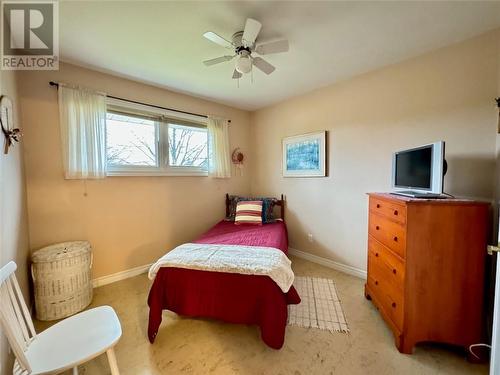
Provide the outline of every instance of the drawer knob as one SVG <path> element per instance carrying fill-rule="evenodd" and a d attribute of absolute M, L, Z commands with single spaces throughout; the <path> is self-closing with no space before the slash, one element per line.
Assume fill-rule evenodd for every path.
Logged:
<path fill-rule="evenodd" d="M 378 252 L 374 254 L 376 255 L 374 256 L 379 257 L 379 253 Z"/>
<path fill-rule="evenodd" d="M 375 281 L 375 285 L 378 285 L 378 281 Z"/>
<path fill-rule="evenodd" d="M 396 243 L 398 241 L 398 237 L 397 236 L 393 236 L 395 237 L 393 238 Z"/>
<path fill-rule="evenodd" d="M 394 215 L 398 216 L 396 215 L 398 215 L 398 210 L 394 210 Z"/>
<path fill-rule="evenodd" d="M 377 203 L 376 208 L 380 208 L 380 204 L 378 204 Z"/>
<path fill-rule="evenodd" d="M 374 228 L 377 230 L 381 229 L 380 228 L 378 225 Z"/>
<path fill-rule="evenodd" d="M 396 303 L 394 301 L 392 304 L 393 309 L 394 308 L 396 307 Z"/>
<path fill-rule="evenodd" d="M 392 273 L 393 271 L 393 274 L 395 274 L 397 273 L 396 269 L 393 269 Z"/>

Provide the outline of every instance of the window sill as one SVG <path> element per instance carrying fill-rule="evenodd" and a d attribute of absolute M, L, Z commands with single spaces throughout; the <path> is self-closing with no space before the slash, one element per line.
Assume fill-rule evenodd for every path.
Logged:
<path fill-rule="evenodd" d="M 158 176 L 183 177 L 208 177 L 208 172 L 198 171 L 108 171 L 107 174 L 108 177 L 134 177 L 132 176 L 140 177 L 144 177 L 149 176 L 153 177 Z"/>

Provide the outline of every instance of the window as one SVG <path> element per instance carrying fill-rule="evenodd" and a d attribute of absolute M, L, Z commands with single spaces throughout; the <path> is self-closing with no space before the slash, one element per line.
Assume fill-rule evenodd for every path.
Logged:
<path fill-rule="evenodd" d="M 195 167 L 204 169 L 208 169 L 208 152 L 207 147 L 208 141 L 206 128 L 197 128 L 184 125 L 180 125 L 173 123 L 168 123 L 168 130 L 169 156 L 169 166 L 174 167 Z"/>
<path fill-rule="evenodd" d="M 158 167 L 157 129 L 157 125 L 155 121 L 107 111 L 106 130 L 107 143 L 106 147 L 108 167 L 133 166 L 143 166 L 147 167 L 151 166 Z"/>
<path fill-rule="evenodd" d="M 149 107 L 135 104 L 124 109 L 122 102 L 120 107 L 115 105 L 115 100 L 108 104 L 106 127 L 106 146 L 108 175 L 175 175 L 206 176 L 208 172 L 208 137 L 206 125 L 197 118 L 194 122 L 192 118 L 183 119 L 164 116 L 172 114 L 152 107 L 151 112 L 145 112 Z"/>

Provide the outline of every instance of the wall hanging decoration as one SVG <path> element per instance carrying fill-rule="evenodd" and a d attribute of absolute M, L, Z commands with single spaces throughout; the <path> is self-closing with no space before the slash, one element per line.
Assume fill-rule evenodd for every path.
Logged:
<path fill-rule="evenodd" d="M 326 131 L 318 132 L 294 136 L 284 138 L 282 145 L 282 169 L 284 177 L 326 177 Z"/>
<path fill-rule="evenodd" d="M 232 153 L 231 160 L 232 158 L 232 162 L 236 167 L 239 171 L 239 173 L 242 177 L 243 173 L 244 161 L 244 155 L 241 151 L 240 148 L 236 148 Z"/>
<path fill-rule="evenodd" d="M 21 136 L 21 132 L 19 128 L 14 128 L 13 107 L 12 102 L 10 98 L 4 95 L 0 97 L 0 123 L 2 131 L 5 137 L 4 150 L 4 154 L 8 154 L 9 149 L 13 144 L 15 142 L 19 142 Z"/>
<path fill-rule="evenodd" d="M 499 135 L 500 133 L 500 97 L 499 97 L 495 99 L 496 101 L 499 113 L 498 121 L 497 132 Z"/>

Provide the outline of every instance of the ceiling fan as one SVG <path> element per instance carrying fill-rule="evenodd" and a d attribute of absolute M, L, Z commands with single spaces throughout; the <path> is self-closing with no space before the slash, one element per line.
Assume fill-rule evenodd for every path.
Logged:
<path fill-rule="evenodd" d="M 257 68 L 268 75 L 272 73 L 276 68 L 261 57 L 251 55 L 255 53 L 259 55 L 265 55 L 284 52 L 289 50 L 288 40 L 280 40 L 263 44 L 257 44 L 256 40 L 262 27 L 261 23 L 253 19 L 247 18 L 244 31 L 239 31 L 233 34 L 231 42 L 212 31 L 205 32 L 203 36 L 207 39 L 221 46 L 235 51 L 233 55 L 226 55 L 202 62 L 207 66 L 211 66 L 237 58 L 232 78 L 237 79 L 241 78 L 243 74 L 251 72 L 253 65 Z"/>

